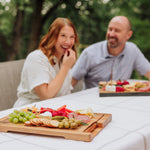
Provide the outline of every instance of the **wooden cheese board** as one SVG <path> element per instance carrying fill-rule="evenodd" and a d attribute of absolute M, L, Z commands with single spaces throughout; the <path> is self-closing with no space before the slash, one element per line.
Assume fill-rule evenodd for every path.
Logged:
<path fill-rule="evenodd" d="M 103 81 L 100 81 L 99 84 L 99 95 L 100 97 L 104 97 L 121 96 L 150 96 L 150 82 L 146 80 L 124 80 L 126 81 L 117 80 L 119 81 L 111 80 L 107 82 Z M 114 91 L 116 92 L 113 92 Z"/>
<path fill-rule="evenodd" d="M 120 96 L 150 96 L 150 92 L 136 92 L 138 91 L 132 92 L 125 92 L 127 91 L 123 92 L 114 92 L 104 91 L 100 89 L 99 90 L 99 96 L 102 97 L 107 97 Z"/>
<path fill-rule="evenodd" d="M 5 132 L 22 133 L 40 135 L 53 136 L 62 137 L 66 139 L 82 141 L 89 142 L 104 128 L 112 119 L 112 115 L 111 114 L 99 113 L 95 113 L 94 119 L 93 117 L 90 121 L 89 123 L 88 121 L 88 125 L 82 125 L 75 129 L 66 129 L 52 128 L 37 126 L 26 126 L 22 123 L 18 123 L 16 124 L 9 122 L 8 117 L 9 116 L 4 117 L 0 119 L 0 132 Z"/>

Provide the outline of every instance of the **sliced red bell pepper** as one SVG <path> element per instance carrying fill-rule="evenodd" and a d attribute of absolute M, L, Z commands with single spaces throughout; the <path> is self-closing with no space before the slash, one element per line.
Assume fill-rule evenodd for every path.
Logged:
<path fill-rule="evenodd" d="M 64 105 L 60 107 L 56 110 L 58 111 L 63 110 L 65 110 L 66 106 L 67 105 Z"/>
<path fill-rule="evenodd" d="M 65 108 L 65 112 L 69 113 L 74 112 L 72 110 Z"/>
<path fill-rule="evenodd" d="M 43 113 L 47 111 L 52 113 L 52 117 L 57 116 L 63 116 L 68 117 L 68 114 L 74 111 L 71 110 L 66 108 L 66 105 L 64 105 L 60 107 L 56 110 L 50 109 L 52 108 L 47 108 L 41 107 L 40 112 L 41 113 Z"/>
<path fill-rule="evenodd" d="M 52 112 L 54 110 L 50 108 L 46 108 L 42 107 L 41 106 L 40 113 L 43 113 L 47 111 Z"/>
<path fill-rule="evenodd" d="M 52 117 L 57 116 L 64 116 L 68 118 L 68 114 L 66 112 L 62 111 L 52 111 L 51 114 L 52 112 Z"/>
<path fill-rule="evenodd" d="M 60 107 L 56 110 L 59 111 L 61 111 L 69 113 L 74 112 L 72 110 L 65 108 L 68 106 L 64 105 Z"/>

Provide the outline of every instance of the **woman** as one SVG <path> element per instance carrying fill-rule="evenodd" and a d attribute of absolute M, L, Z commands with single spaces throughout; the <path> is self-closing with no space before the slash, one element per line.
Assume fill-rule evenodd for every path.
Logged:
<path fill-rule="evenodd" d="M 14 107 L 22 106 L 23 105 L 28 104 L 42 100 L 49 99 L 58 96 L 65 95 L 70 93 L 72 88 L 71 81 L 71 72 L 70 70 L 76 61 L 77 55 L 75 46 L 78 42 L 78 40 L 77 33 L 73 24 L 69 19 L 63 18 L 57 18 L 51 25 L 48 32 L 41 40 L 39 45 L 39 49 L 32 52 L 27 56 L 22 72 L 20 86 L 19 84 L 18 91 L 18 100 L 15 102 Z"/>

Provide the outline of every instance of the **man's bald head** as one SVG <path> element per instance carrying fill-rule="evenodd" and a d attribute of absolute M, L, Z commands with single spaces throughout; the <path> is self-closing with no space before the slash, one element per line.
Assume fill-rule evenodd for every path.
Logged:
<path fill-rule="evenodd" d="M 119 22 L 122 24 L 125 24 L 127 28 L 127 30 L 132 30 L 132 25 L 130 21 L 127 17 L 123 16 L 114 16 L 116 17 L 112 18 L 110 22 L 118 21 Z"/>

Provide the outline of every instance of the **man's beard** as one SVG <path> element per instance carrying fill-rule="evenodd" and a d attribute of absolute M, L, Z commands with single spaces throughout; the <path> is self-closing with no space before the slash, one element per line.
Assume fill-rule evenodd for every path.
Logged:
<path fill-rule="evenodd" d="M 115 37 L 107 37 L 108 47 L 113 48 L 114 48 L 118 47 L 119 43 L 118 44 L 118 39 Z M 115 42 L 112 42 L 111 40 L 113 39 L 113 41 L 115 40 Z"/>

